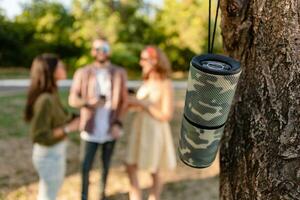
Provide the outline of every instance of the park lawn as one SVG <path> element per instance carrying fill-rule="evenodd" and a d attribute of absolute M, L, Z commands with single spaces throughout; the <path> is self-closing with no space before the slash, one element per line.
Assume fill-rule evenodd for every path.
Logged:
<path fill-rule="evenodd" d="M 24 118 L 24 111 L 26 100 L 26 95 L 25 91 L 15 95 L 4 96 L 0 96 L 0 108 L 1 112 L 0 119 L 0 139 L 11 138 L 11 137 L 15 138 L 26 137 L 28 136 L 28 124 L 23 120 Z M 73 111 L 75 110 L 67 106 L 67 102 L 68 90 L 64 89 L 62 91 L 61 89 L 59 95 L 61 96 L 62 102 L 69 110 Z"/>
<path fill-rule="evenodd" d="M 19 94 L 17 95 L 5 97 L 0 97 L 0 108 L 1 112 L 0 119 L 0 140 L 5 139 L 9 137 L 21 137 L 27 134 L 26 133 L 27 126 L 23 119 L 23 114 L 22 112 L 24 108 L 25 96 L 24 94 Z"/>
<path fill-rule="evenodd" d="M 0 97 L 0 110 L 4 113 L 0 117 L 0 191 L 0 200 L 30 200 L 35 199 L 37 193 L 38 179 L 37 175 L 32 165 L 31 158 L 32 144 L 28 135 L 28 126 L 24 123 L 22 119 L 25 100 L 25 93 L 19 94 L 7 97 Z M 217 161 L 209 168 L 201 170 L 189 168 L 182 164 L 178 158 L 178 165 L 175 171 L 167 172 L 161 172 L 166 184 L 162 196 L 162 200 L 180 200 L 184 199 L 195 200 L 203 199 L 208 200 L 214 200 L 218 199 L 218 192 L 219 184 L 218 176 L 219 168 Z M 123 158 L 126 156 L 127 134 L 118 141 L 113 159 L 111 171 L 108 182 L 107 192 L 111 200 L 124 200 L 128 199 L 129 184 L 123 164 Z M 60 193 L 58 200 L 75 200 L 79 199 L 80 187 L 79 135 L 75 132 L 69 142 L 68 151 L 67 166 L 67 175 Z M 184 91 L 176 91 L 175 97 L 176 101 L 176 106 L 174 118 L 171 122 L 172 132 L 175 146 L 177 146 L 184 99 Z M 90 194 L 91 200 L 96 200 L 98 195 L 99 171 L 101 168 L 99 164 L 99 154 L 95 162 L 94 168 L 91 172 L 91 176 Z M 151 183 L 150 175 L 142 171 L 139 175 L 141 181 L 140 183 L 146 194 Z M 129 132 L 132 119 L 133 113 L 129 113 L 125 119 L 125 134 Z M 64 104 L 67 105 L 67 101 L 68 91 L 63 89 L 60 93 Z"/>
<path fill-rule="evenodd" d="M 3 79 L 28 79 L 30 74 L 30 70 L 29 68 L 17 67 L 0 67 L 0 80 Z M 139 80 L 141 76 L 141 72 L 140 70 L 126 69 L 126 70 L 128 74 L 128 79 L 131 80 Z M 178 72 L 173 72 L 171 76 L 173 80 L 186 80 L 187 78 L 187 72 L 177 71 Z M 74 71 L 72 71 L 68 70 L 68 76 L 67 74 L 68 79 L 72 79 Z"/>
<path fill-rule="evenodd" d="M 0 79 L 24 79 L 29 77 L 30 72 L 28 68 L 18 67 L 0 67 Z"/>
<path fill-rule="evenodd" d="M 19 67 L 0 67 L 0 80 L 3 79 L 28 79 L 30 75 L 30 70 L 29 68 Z M 141 72 L 137 70 L 127 70 L 128 72 L 128 76 L 130 80 L 136 80 L 140 78 L 141 76 Z M 67 76 L 70 80 L 73 76 L 74 72 L 74 70 L 67 70 Z"/>
<path fill-rule="evenodd" d="M 0 67 L 0 80 L 3 79 L 28 79 L 30 75 L 30 70 L 29 68 L 19 67 Z M 128 79 L 132 80 L 136 80 L 140 79 L 141 75 L 141 74 L 140 70 L 127 70 L 128 74 Z M 68 70 L 67 72 L 67 76 L 70 80 L 73 76 L 74 70 Z"/>

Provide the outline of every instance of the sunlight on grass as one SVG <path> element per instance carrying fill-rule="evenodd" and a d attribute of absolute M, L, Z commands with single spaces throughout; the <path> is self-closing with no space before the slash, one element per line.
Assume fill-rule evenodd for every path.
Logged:
<path fill-rule="evenodd" d="M 213 200 L 218 198 L 218 177 L 204 177 L 205 172 L 200 170 L 190 169 L 181 166 L 174 172 L 165 172 L 163 173 L 165 184 L 162 199 L 167 200 L 171 200 L 176 199 L 180 200 L 189 195 L 189 200 L 207 199 Z M 108 181 L 107 194 L 113 200 L 124 200 L 128 199 L 129 183 L 124 167 L 120 166 L 112 168 Z M 76 173 L 66 177 L 64 184 L 59 194 L 58 200 L 66 200 L 70 199 L 75 200 L 80 200 L 80 174 Z M 16 199 L 23 200 L 27 200 L 34 199 L 37 193 L 38 182 L 35 182 L 29 185 L 21 187 L 14 191 L 10 192 L 7 196 L 7 200 L 12 200 Z M 90 178 L 90 200 L 98 200 L 99 190 L 100 169 L 95 169 L 91 171 Z M 144 172 L 139 172 L 140 185 L 146 195 L 151 184 L 150 175 Z M 180 179 L 176 177 L 178 173 L 181 173 Z"/>

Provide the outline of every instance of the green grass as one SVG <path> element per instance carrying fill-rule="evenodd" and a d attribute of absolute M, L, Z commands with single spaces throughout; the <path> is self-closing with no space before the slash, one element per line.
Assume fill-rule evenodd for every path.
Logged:
<path fill-rule="evenodd" d="M 0 67 L 0 79 L 19 79 L 28 78 L 30 73 L 29 69 L 25 68 L 9 67 Z"/>
<path fill-rule="evenodd" d="M 0 108 L 1 112 L 0 119 L 0 139 L 3 139 L 13 137 L 27 137 L 28 135 L 28 124 L 24 122 L 24 115 L 24 111 L 26 100 L 26 94 L 24 93 L 20 93 L 20 94 L 2 97 L 0 97 Z M 76 110 L 71 108 L 67 106 L 68 90 L 61 90 L 60 93 L 61 99 L 63 104 L 71 111 L 76 112 Z M 73 139 L 77 140 L 77 137 Z"/>
<path fill-rule="evenodd" d="M 29 78 L 30 73 L 30 69 L 26 68 L 10 67 L 0 67 L 0 79 L 25 79 Z M 127 70 L 128 74 L 128 79 L 131 80 L 136 80 L 141 79 L 141 71 L 137 70 Z M 69 69 L 67 75 L 68 79 L 72 79 L 74 71 L 70 70 Z"/>
<path fill-rule="evenodd" d="M 28 128 L 27 126 L 23 119 L 23 113 L 25 102 L 25 94 L 20 94 L 16 95 L 7 97 L 0 97 L 0 110 L 2 111 L 0 117 L 0 139 L 10 137 L 21 137 L 28 134 L 27 133 Z"/>
<path fill-rule="evenodd" d="M 0 67 L 0 79 L 28 79 L 30 74 L 30 70 L 27 68 L 7 67 Z M 127 70 L 128 76 L 128 80 L 140 80 L 141 78 L 141 71 L 139 70 Z M 187 72 L 173 72 L 171 77 L 172 77 L 173 80 L 186 80 L 187 78 Z M 72 79 L 73 75 L 73 71 L 72 73 L 69 69 L 68 72 L 68 79 Z"/>
<path fill-rule="evenodd" d="M 26 94 L 27 93 L 23 92 L 18 94 L 6 96 L 0 96 L 0 108 L 1 112 L 0 119 L 0 139 L 20 137 L 28 137 L 28 132 L 29 128 L 28 124 L 24 122 L 24 111 L 26 100 Z M 69 91 L 66 89 L 62 89 L 59 93 L 63 104 L 69 111 L 78 113 L 78 110 L 75 109 L 68 106 L 68 99 Z M 185 90 L 181 91 L 176 91 L 176 99 L 178 100 L 184 98 Z M 76 142 L 79 142 L 78 134 L 71 134 L 71 139 Z M 171 125 L 176 126 L 175 123 Z"/>

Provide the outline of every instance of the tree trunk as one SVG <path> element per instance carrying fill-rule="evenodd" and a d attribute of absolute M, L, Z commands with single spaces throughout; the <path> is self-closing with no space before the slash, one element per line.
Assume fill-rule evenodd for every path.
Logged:
<path fill-rule="evenodd" d="M 300 30 L 300 0 L 221 0 L 222 20 L 222 31 L 225 53 L 241 61 L 243 72 L 241 76 L 234 104 L 228 121 L 221 148 L 221 156 L 220 195 L 221 199 L 230 199 L 240 200 L 249 199 L 253 200 L 260 199 L 266 200 L 289 199 L 300 199 Z"/>

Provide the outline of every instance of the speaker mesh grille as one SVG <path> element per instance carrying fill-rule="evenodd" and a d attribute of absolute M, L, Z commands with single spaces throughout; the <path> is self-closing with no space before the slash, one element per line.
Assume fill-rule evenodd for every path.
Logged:
<path fill-rule="evenodd" d="M 209 74 L 201 71 L 197 69 L 191 65 L 189 75 L 188 88 L 186 94 L 186 98 L 184 111 L 187 118 L 191 121 L 202 126 L 212 127 L 219 126 L 225 123 L 227 119 L 228 115 L 235 92 L 237 83 L 241 72 L 233 75 L 221 75 Z"/>

